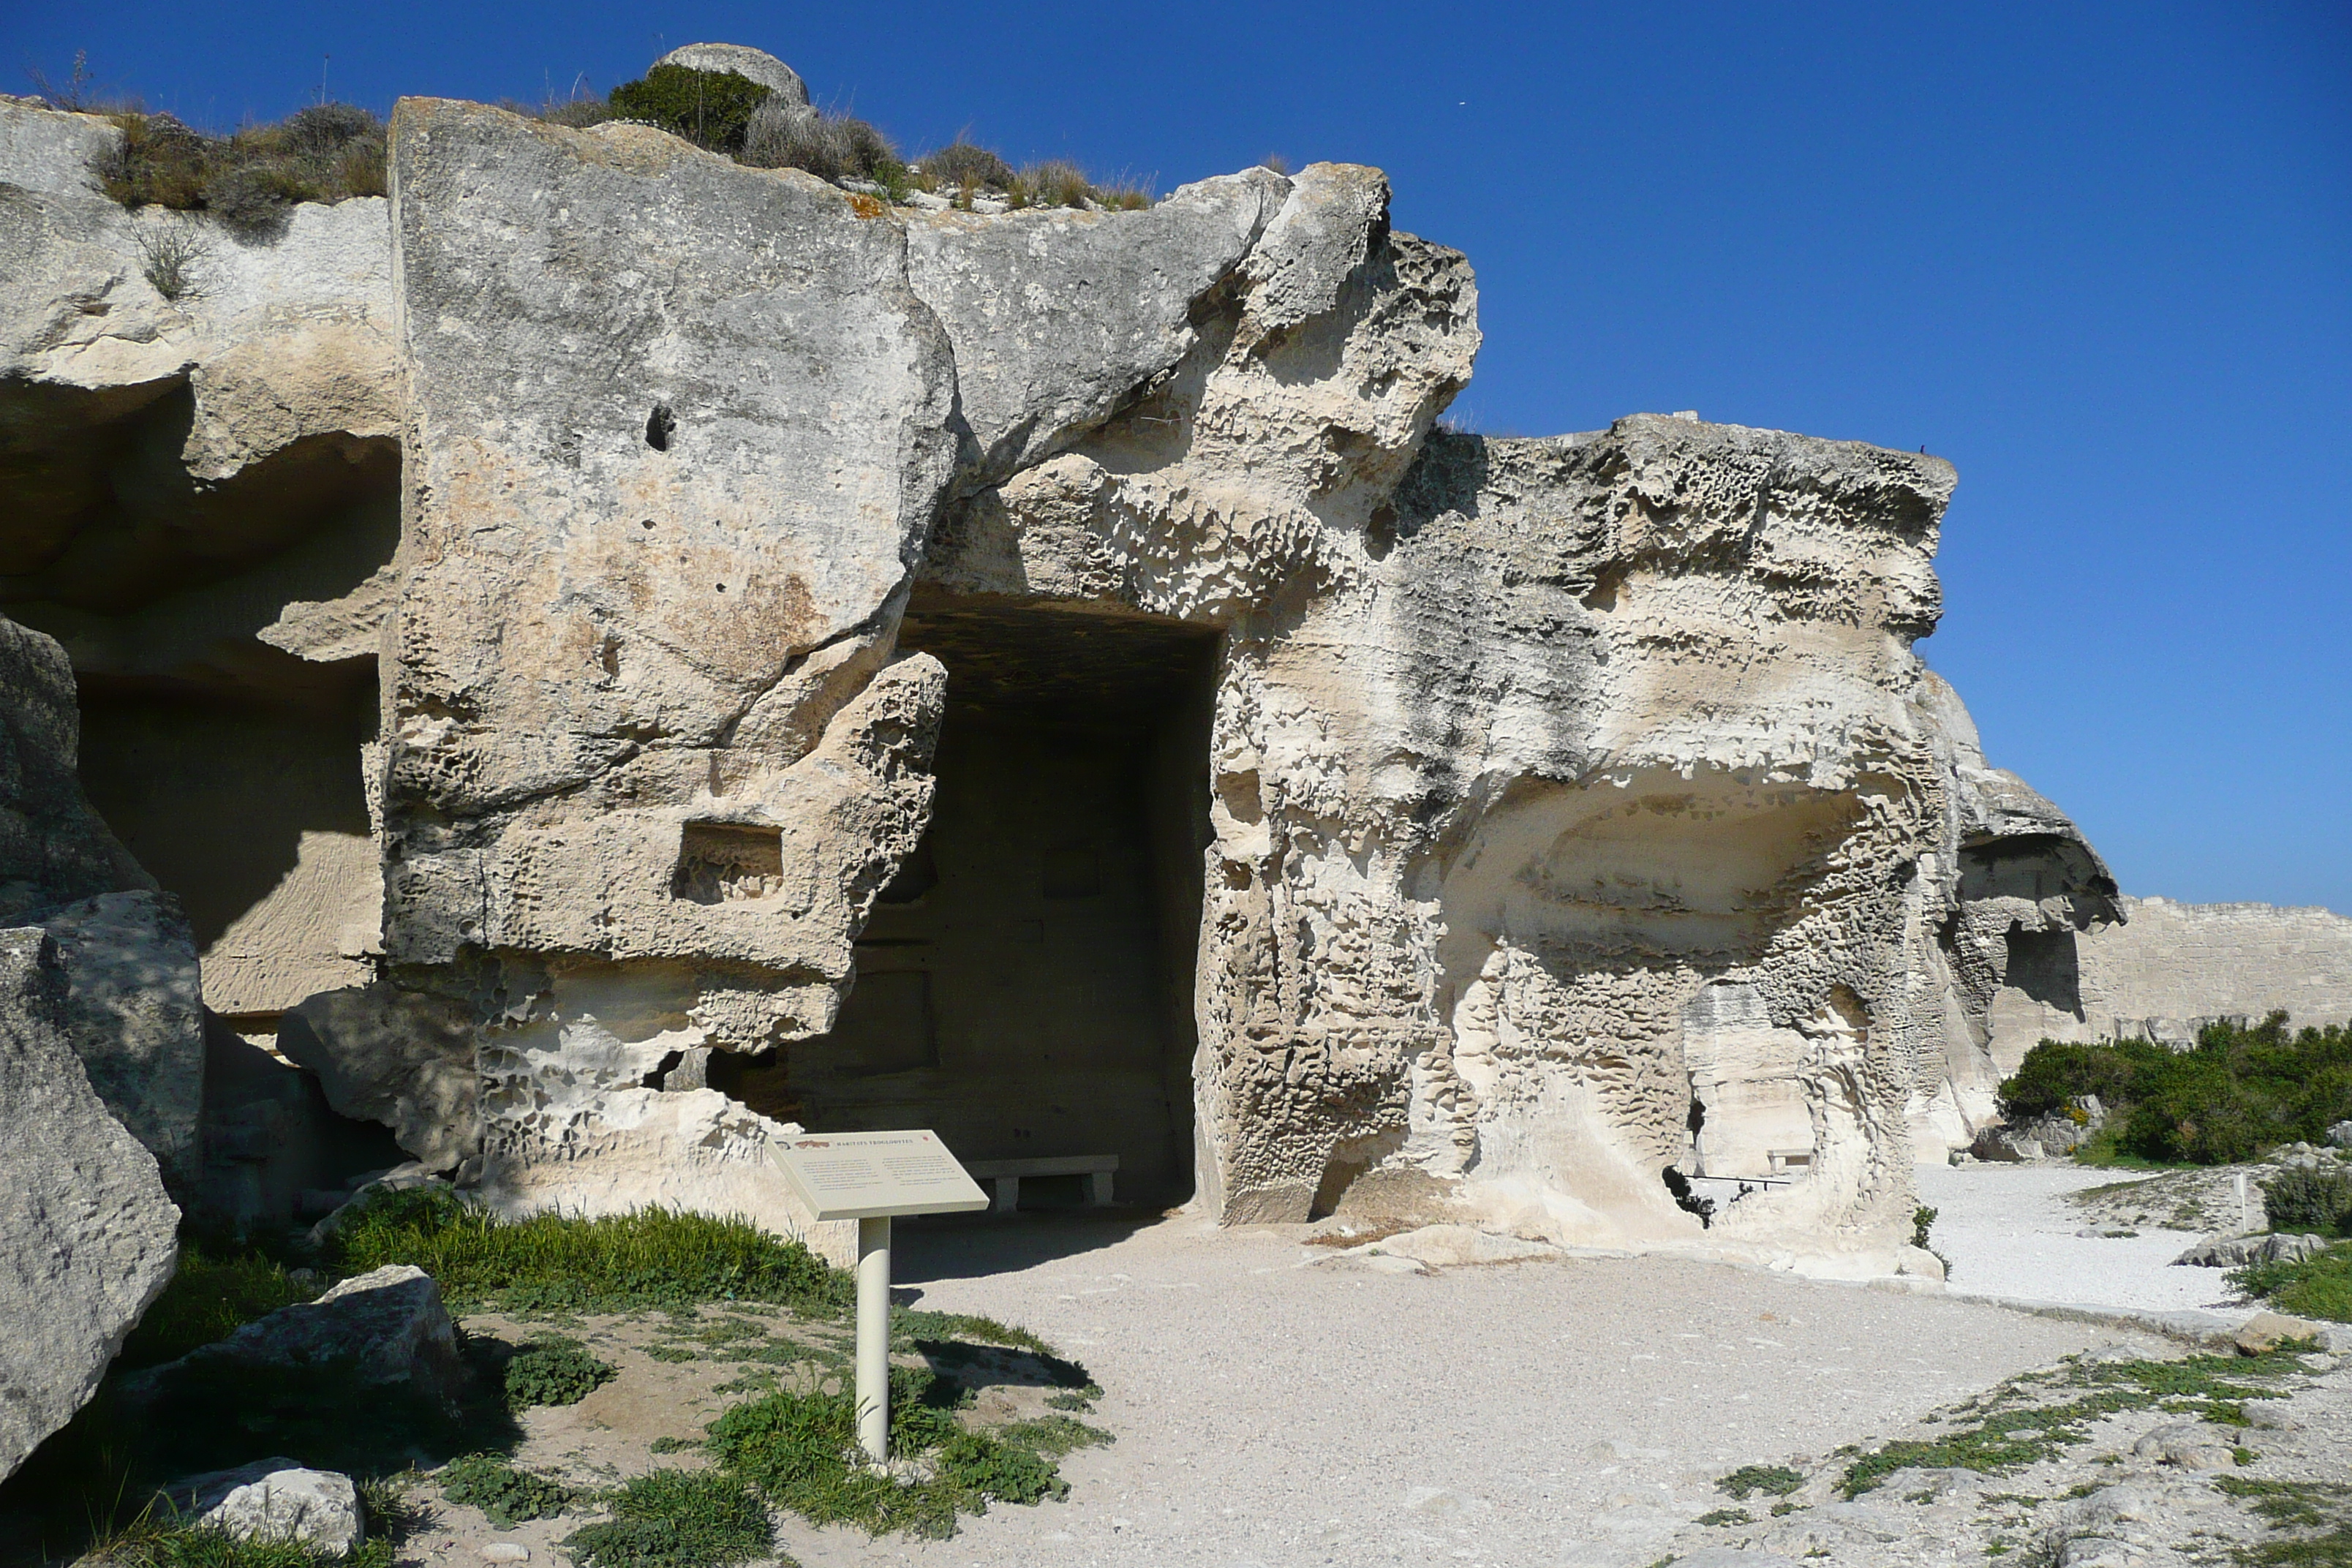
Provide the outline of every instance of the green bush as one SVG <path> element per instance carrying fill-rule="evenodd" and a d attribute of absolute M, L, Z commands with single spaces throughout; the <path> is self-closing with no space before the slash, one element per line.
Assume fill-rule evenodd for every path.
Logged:
<path fill-rule="evenodd" d="M 2352 1115 L 2352 1025 L 2289 1030 L 2284 1014 L 2247 1028 L 2221 1022 L 2203 1028 L 2194 1047 L 2179 1052 L 2151 1042 L 2108 1042 L 2089 1046 L 2044 1041 L 2035 1047 L 1999 1092 L 2011 1117 L 2028 1118 L 2053 1113 L 2078 1096 L 2095 1093 L 2118 1112 L 2112 1146 L 2122 1154 L 2159 1163 L 2210 1164 L 2241 1162 L 2279 1143 L 2322 1141 L 2329 1124 Z"/>
<path fill-rule="evenodd" d="M 742 1481 L 717 1471 L 656 1470 L 631 1480 L 607 1500 L 614 1519 L 575 1531 L 561 1546 L 583 1568 L 725 1568 L 766 1555 L 772 1546 L 772 1529 L 766 1508 Z"/>
<path fill-rule="evenodd" d="M 559 1482 L 518 1469 L 509 1461 L 494 1456 L 474 1455 L 451 1461 L 437 1478 L 442 1494 L 448 1501 L 479 1510 L 497 1528 L 507 1529 L 530 1521 L 558 1516 L 578 1500 L 579 1493 Z"/>
<path fill-rule="evenodd" d="M 420 1189 L 388 1194 L 347 1223 L 332 1242 L 335 1263 L 352 1274 L 394 1263 L 415 1264 L 433 1275 L 455 1308 L 533 1311 L 635 1310 L 724 1300 L 778 1304 L 814 1317 L 836 1317 L 854 1299 L 854 1282 L 845 1271 L 830 1268 L 797 1242 L 780 1240 L 742 1219 L 722 1219 L 658 1208 L 588 1219 L 547 1213 L 509 1222 L 469 1208 L 444 1190 Z"/>
<path fill-rule="evenodd" d="M 240 1327 L 282 1307 L 314 1297 L 318 1292 L 295 1283 L 277 1262 L 263 1257 L 222 1258 L 208 1254 L 195 1243 L 184 1243 L 173 1278 L 128 1337 L 117 1364 L 127 1370 L 173 1361 L 199 1346 L 225 1338 Z"/>
<path fill-rule="evenodd" d="M 613 114 L 652 123 L 714 152 L 740 152 L 753 111 L 770 97 L 770 89 L 735 72 L 708 72 L 676 65 L 656 65 L 644 78 L 615 88 L 607 99 Z"/>
<path fill-rule="evenodd" d="M 2259 1184 L 2272 1231 L 2329 1234 L 2352 1234 L 2352 1171 L 2290 1168 Z"/>
<path fill-rule="evenodd" d="M 536 1405 L 562 1406 L 577 1403 L 618 1373 L 615 1367 L 590 1354 L 577 1341 L 551 1335 L 524 1344 L 509 1362 L 504 1379 L 509 1406 L 518 1410 Z"/>

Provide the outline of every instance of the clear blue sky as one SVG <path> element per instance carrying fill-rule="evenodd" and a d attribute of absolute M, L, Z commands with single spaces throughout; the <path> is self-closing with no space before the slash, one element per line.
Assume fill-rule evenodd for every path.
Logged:
<path fill-rule="evenodd" d="M 679 4 L 124 5 L 95 0 L 16 0 L 0 17 L 0 67 L 64 74 L 83 48 L 99 80 L 215 127 L 283 114 L 316 95 L 324 54 L 328 94 L 386 110 L 396 94 L 537 98 L 582 76 L 600 90 L 637 74 L 662 48 L 704 38 L 757 44 L 792 61 L 821 100 L 854 108 L 915 150 L 968 131 L 1016 159 L 1057 154 L 1172 185 L 1278 154 L 1378 163 L 1393 177 L 1398 226 L 1466 250 L 1479 270 L 1486 348 L 1457 414 L 1495 433 L 1591 429 L 1632 410 L 1675 411 L 1943 454 L 1962 474 L 1939 557 L 1948 610 L 1924 653 L 1971 702 L 1994 763 L 2019 771 L 2081 821 L 2131 892 L 2352 907 L 2352 4 L 1535 5 L 927 5 Z"/>

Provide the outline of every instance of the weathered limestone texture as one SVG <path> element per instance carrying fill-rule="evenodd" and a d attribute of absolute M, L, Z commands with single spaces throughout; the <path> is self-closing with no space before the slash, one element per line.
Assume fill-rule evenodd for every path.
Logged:
<path fill-rule="evenodd" d="M 205 1000 L 229 1016 L 268 1017 L 312 992 L 367 980 L 380 900 L 375 849 L 362 799 L 353 707 L 372 724 L 373 643 L 383 595 L 363 592 L 397 533 L 391 499 L 406 384 L 392 332 L 389 205 L 379 198 L 298 206 L 276 239 L 250 242 L 202 215 L 121 208 L 98 187 L 122 134 L 110 121 L 0 97 L 0 598 L 11 616 L 62 641 L 81 685 L 84 784 L 149 871 L 119 886 L 163 886 L 179 896 L 206 963 Z M 168 299 L 151 282 L 159 255 L 176 247 L 184 255 L 185 287 Z"/>
<path fill-rule="evenodd" d="M 37 927 L 0 931 L 0 1111 L 9 1133 L 0 1143 L 0 1478 L 13 1472 L 39 1442 L 66 1423 L 89 1397 L 125 1336 L 167 1282 L 176 1261 L 177 1208 L 167 1199 L 156 1161 L 102 1105 L 63 1032 L 65 980 L 54 943 Z"/>
<path fill-rule="evenodd" d="M 710 72 L 732 72 L 770 89 L 773 98 L 789 107 L 806 108 L 811 104 L 804 80 L 788 64 L 771 54 L 745 46 L 719 43 L 696 43 L 672 50 L 653 63 L 656 67 L 667 65 Z"/>
<path fill-rule="evenodd" d="M 2020 996 L 2079 1021 L 2083 1014 L 2079 943 L 2126 919 L 2116 882 L 2104 861 L 2065 814 L 2014 774 L 1987 763 L 1974 722 L 1949 683 L 1926 671 L 1917 705 L 1936 742 L 1948 788 L 1943 860 L 1957 869 L 1958 907 L 1921 963 L 1942 991 L 1947 1014 L 1941 1078 L 1925 1073 L 1908 1108 L 1916 1150 L 1921 1159 L 1942 1159 L 1950 1150 L 1967 1148 L 1999 1120 L 1997 1085 L 2014 1072 L 2023 1049 L 2002 1037 L 2001 1014 Z"/>
<path fill-rule="evenodd" d="M 1141 211 L 919 212 L 793 172 L 746 168 L 641 124 L 572 130 L 471 103 L 404 100 L 391 127 L 391 201 L 299 208 L 282 239 L 247 247 L 208 229 L 204 291 L 165 301 L 142 276 L 142 237 L 182 219 L 116 209 L 89 183 L 117 133 L 106 122 L 0 101 L 0 468 L 26 520 L 0 537 L 0 595 L 66 644 L 88 712 L 85 778 L 126 846 L 187 902 L 207 1002 L 306 1067 L 337 1110 L 385 1124 L 422 1165 L 504 1212 L 664 1203 L 743 1215 L 845 1258 L 848 1230 L 807 1224 L 768 1152 L 805 1114 L 920 1125 L 995 1060 L 1041 1107 L 1002 1106 L 1003 1150 L 1118 1133 L 1161 1167 L 1191 1140 L 1202 1206 L 1229 1223 L 1349 1214 L 1510 1230 L 1551 1242 L 1684 1247 L 1848 1276 L 1934 1271 L 1908 1245 L 1912 1163 L 1972 1142 L 2028 1035 L 2352 996 L 2352 950 L 2317 911 L 2244 916 L 2128 900 L 2065 815 L 1986 758 L 1963 704 L 1912 650 L 1941 610 L 1932 559 L 1954 472 L 1934 458 L 1656 415 L 1551 440 L 1493 439 L 1437 428 L 1481 342 L 1465 258 L 1391 227 L 1385 176 L 1339 163 L 1201 181 Z M 158 899 L 117 848 L 26 836 L 20 920 L 99 899 L 58 931 L 142 952 L 124 923 Z M 1087 1004 L 1111 964 L 1055 993 L 1098 1026 L 1050 1047 L 1018 987 L 945 952 L 976 921 L 1006 954 L 1114 953 L 1126 1010 Z M 1097 779 L 1084 810 L 991 815 L 1019 756 L 1035 775 Z M 804 110 L 799 76 L 757 50 L 694 44 L 672 61 L 741 71 Z M 188 824 L 223 803 L 260 814 L 262 848 L 209 861 Z M 177 1017 L 188 987 L 118 983 L 122 1018 Z M 1119 1111 L 1088 1118 L 1086 1067 L 1117 1059 Z M 51 661 L 42 724 L 68 727 L 73 681 Z M 1066 940 L 1087 919 L 1121 930 L 1097 950 Z M 962 847 L 932 856 L 934 797 Z M 2252 963 L 2252 942 L 2319 955 Z"/>

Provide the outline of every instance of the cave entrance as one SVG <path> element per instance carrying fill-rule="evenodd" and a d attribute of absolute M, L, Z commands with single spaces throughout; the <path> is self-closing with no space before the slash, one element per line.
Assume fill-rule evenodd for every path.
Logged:
<path fill-rule="evenodd" d="M 968 1163 L 1116 1154 L 1118 1202 L 1160 1205 L 1189 1197 L 1192 1178 L 1193 982 L 1209 829 L 1207 752 L 1213 697 L 1215 632 L 1172 620 L 938 597 L 918 599 L 902 623 L 899 647 L 936 656 L 950 673 L 931 822 L 922 843 L 880 900 L 856 949 L 856 982 L 831 1034 L 782 1049 L 775 1068 L 750 1069 L 737 1092 L 750 1104 L 823 1131 L 931 1127 Z M 1083 1202 L 1083 1176 L 1026 1177 L 1020 1196 L 1031 1207 Z"/>

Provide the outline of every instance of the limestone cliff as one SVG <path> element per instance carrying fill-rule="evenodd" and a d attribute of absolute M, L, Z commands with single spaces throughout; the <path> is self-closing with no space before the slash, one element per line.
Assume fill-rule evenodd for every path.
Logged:
<path fill-rule="evenodd" d="M 83 770 L 101 807 L 168 887 L 213 885 L 180 852 L 172 805 L 131 785 L 141 746 L 194 777 L 251 736 L 287 779 L 249 903 L 195 910 L 206 998 L 315 1072 L 331 1100 L 495 1201 L 594 1208 L 662 1200 L 745 1213 L 838 1248 L 803 1223 L 762 1152 L 792 1122 L 939 1125 L 966 1155 L 1121 1150 L 1121 1183 L 1263 1221 L 1332 1211 L 1480 1219 L 1564 1240 L 1717 1248 L 1856 1275 L 1907 1261 L 1910 1167 L 1989 1115 L 1995 996 L 2042 934 L 2115 917 L 2113 880 L 2065 818 L 1986 766 L 1963 710 L 1911 645 L 1936 624 L 1931 569 L 1953 471 L 1939 459 L 1685 418 L 1639 415 L 1580 436 L 1499 441 L 1436 428 L 1480 342 L 1465 258 L 1391 226 L 1377 170 L 1321 164 L 1204 180 L 1138 212 L 896 208 L 793 172 L 698 152 L 649 126 L 578 131 L 491 108 L 407 99 L 394 113 L 391 198 L 299 208 L 282 238 L 247 244 L 184 218 L 122 212 L 89 187 L 103 122 L 0 102 L 1 254 L 15 310 L 0 347 L 0 463 L 21 500 L 10 610 L 70 652 L 103 757 Z M 142 236 L 192 223 L 206 249 L 205 287 L 166 300 L 144 275 Z M 1094 794 L 1041 805 L 1023 777 L 1095 779 Z"/>

